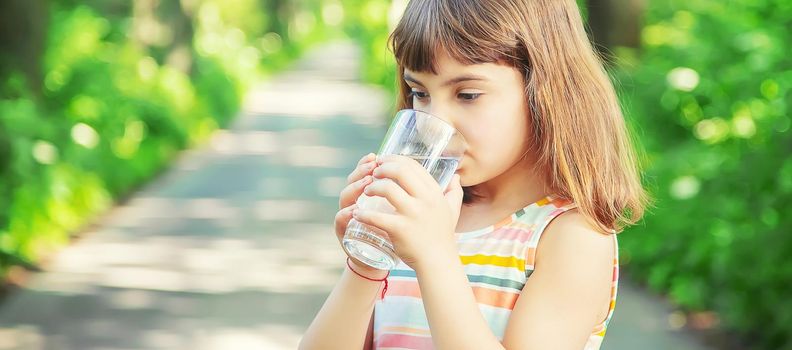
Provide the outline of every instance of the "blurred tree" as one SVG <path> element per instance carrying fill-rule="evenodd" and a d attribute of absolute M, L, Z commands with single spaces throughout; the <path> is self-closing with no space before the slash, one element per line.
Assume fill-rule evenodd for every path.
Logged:
<path fill-rule="evenodd" d="M 291 9 L 290 2 L 281 0 L 266 0 L 264 5 L 265 11 L 271 15 L 271 20 L 267 29 L 268 32 L 287 33 L 288 23 L 288 18 L 290 17 Z"/>
<path fill-rule="evenodd" d="M 642 18 L 645 7 L 645 0 L 589 0 L 585 2 L 588 15 L 588 22 L 593 39 L 599 46 L 609 49 L 619 46 L 637 48 L 640 46 L 640 34 L 642 23 Z"/>
<path fill-rule="evenodd" d="M 135 0 L 133 7 L 133 37 L 140 44 L 161 64 L 166 64 L 184 73 L 190 73 L 192 65 L 192 54 L 191 49 L 194 32 L 192 15 L 194 10 L 195 3 L 182 1 Z"/>
<path fill-rule="evenodd" d="M 185 73 L 190 73 L 192 66 L 192 52 L 191 48 L 194 34 L 193 21 L 193 15 L 198 3 L 187 1 L 165 1 L 160 4 L 158 11 L 159 16 L 166 27 L 171 29 L 171 39 L 165 50 L 165 63 Z"/>
<path fill-rule="evenodd" d="M 46 39 L 48 12 L 48 1 L 42 0 L 5 0 L 0 2 L 0 79 L 6 79 L 13 70 L 18 69 L 25 73 L 28 84 L 36 95 L 40 95 L 43 78 L 41 68 Z"/>

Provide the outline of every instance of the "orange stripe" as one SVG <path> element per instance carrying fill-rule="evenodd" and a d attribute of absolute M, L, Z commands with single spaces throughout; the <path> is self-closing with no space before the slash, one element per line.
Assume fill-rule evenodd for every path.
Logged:
<path fill-rule="evenodd" d="M 557 207 L 562 207 L 572 203 L 572 201 L 568 199 L 562 198 L 556 198 L 552 200 L 552 204 Z"/>
<path fill-rule="evenodd" d="M 526 252 L 525 263 L 527 265 L 534 266 L 535 262 L 536 248 L 534 247 L 529 247 Z"/>
<path fill-rule="evenodd" d="M 473 286 L 472 289 L 475 297 L 478 303 L 506 309 L 513 310 L 515 304 L 519 296 L 519 294 L 494 290 L 482 287 Z"/>
<path fill-rule="evenodd" d="M 494 228 L 497 229 L 506 225 L 512 222 L 512 217 L 510 216 L 502 220 L 494 225 Z"/>
<path fill-rule="evenodd" d="M 431 334 L 430 330 L 426 329 L 418 329 L 409 327 L 393 326 L 387 327 L 382 327 L 381 333 L 398 333 L 411 334 L 423 336 L 430 336 Z"/>

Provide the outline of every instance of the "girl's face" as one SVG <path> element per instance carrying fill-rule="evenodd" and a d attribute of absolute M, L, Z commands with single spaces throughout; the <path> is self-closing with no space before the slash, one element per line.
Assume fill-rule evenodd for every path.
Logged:
<path fill-rule="evenodd" d="M 432 114 L 449 122 L 465 137 L 468 147 L 457 172 L 461 177 L 462 186 L 474 186 L 490 180 L 507 171 L 520 161 L 528 148 L 528 139 L 529 131 L 527 102 L 524 93 L 524 85 L 521 72 L 513 67 L 494 63 L 466 65 L 455 60 L 446 54 L 437 54 L 436 59 L 437 75 L 427 72 L 414 72 L 405 69 L 403 77 L 412 90 L 413 108 Z"/>

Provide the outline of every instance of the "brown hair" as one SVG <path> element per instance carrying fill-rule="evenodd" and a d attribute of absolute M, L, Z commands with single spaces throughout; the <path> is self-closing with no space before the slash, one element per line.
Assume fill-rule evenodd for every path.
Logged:
<path fill-rule="evenodd" d="M 602 232 L 619 232 L 627 225 L 635 224 L 642 217 L 649 198 L 641 184 L 637 158 L 612 84 L 585 32 L 579 10 L 574 0 L 411 0 L 398 24 L 390 36 L 389 43 L 398 65 L 398 77 L 402 76 L 405 68 L 414 71 L 436 73 L 435 52 L 442 50 L 461 63 L 468 64 L 502 62 L 520 70 L 523 74 L 533 133 L 532 148 L 536 154 L 538 168 L 555 194 L 575 201 L 580 211 Z M 412 108 L 411 88 L 400 78 L 397 109 Z"/>

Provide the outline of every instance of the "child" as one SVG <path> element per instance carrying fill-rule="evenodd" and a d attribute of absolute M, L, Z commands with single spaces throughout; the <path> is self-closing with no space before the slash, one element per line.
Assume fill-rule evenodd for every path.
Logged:
<path fill-rule="evenodd" d="M 364 157 L 349 177 L 349 185 L 340 193 L 340 210 L 336 218 L 336 233 L 340 241 L 350 217 L 388 232 L 401 262 L 391 271 L 379 271 L 354 260 L 347 260 L 347 268 L 303 338 L 300 349 L 599 349 L 614 308 L 618 273 L 616 232 L 640 219 L 648 200 L 640 182 L 639 173 L 615 92 L 586 35 L 575 0 L 411 0 L 389 40 L 400 70 L 400 108 L 420 109 L 446 120 L 463 134 L 469 146 L 449 187 L 445 192 L 419 164 L 403 156 Z M 386 198 L 397 209 L 394 215 L 356 209 L 353 202 L 362 192 Z"/>

